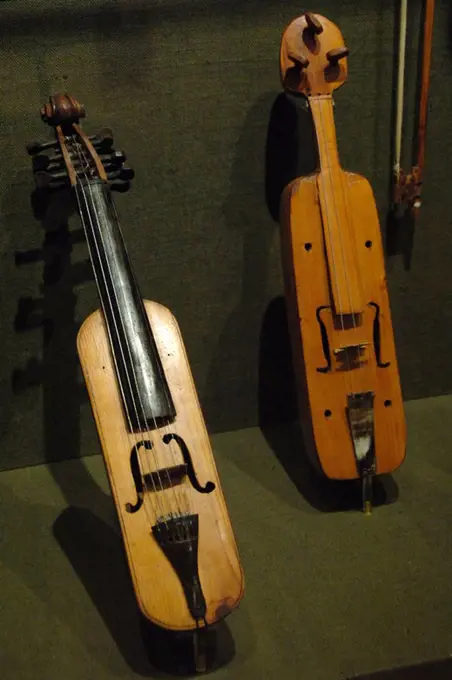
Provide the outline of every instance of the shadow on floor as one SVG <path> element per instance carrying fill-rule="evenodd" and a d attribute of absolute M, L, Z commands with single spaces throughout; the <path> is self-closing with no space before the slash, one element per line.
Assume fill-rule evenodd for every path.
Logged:
<path fill-rule="evenodd" d="M 193 663 L 193 636 L 189 633 L 173 633 L 153 625 L 138 612 L 120 535 L 88 509 L 70 507 L 59 516 L 54 525 L 54 535 L 102 617 L 111 635 L 129 666 L 138 674 L 148 677 L 159 677 L 163 674 L 185 676 L 196 672 Z M 210 629 L 208 640 L 208 662 L 210 671 L 229 662 L 234 655 L 234 642 L 225 621 Z"/>
<path fill-rule="evenodd" d="M 284 297 L 277 297 L 268 306 L 262 325 L 260 344 L 259 401 L 259 421 L 261 430 L 269 446 L 298 490 L 310 505 L 321 512 L 331 512 L 351 510 L 359 510 L 361 506 L 361 486 L 359 480 L 345 481 L 337 481 L 326 478 L 310 461 L 304 447 L 302 433 L 297 421 L 296 389 L 292 363 L 290 342 Z M 374 480 L 374 505 L 379 506 L 394 502 L 398 496 L 398 487 L 391 475 L 381 475 Z"/>

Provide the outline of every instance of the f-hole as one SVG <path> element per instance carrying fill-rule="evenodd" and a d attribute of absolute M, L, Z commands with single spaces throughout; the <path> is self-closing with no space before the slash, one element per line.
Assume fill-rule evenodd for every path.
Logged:
<path fill-rule="evenodd" d="M 317 367 L 317 372 L 324 373 L 328 373 L 331 369 L 331 360 L 329 344 L 327 331 L 324 323 L 320 316 L 322 311 L 326 309 L 332 309 L 328 306 L 322 306 L 316 309 L 316 316 L 319 324 L 321 336 L 322 344 L 323 351 L 326 363 L 326 366 L 322 367 Z"/>
<path fill-rule="evenodd" d="M 386 368 L 390 366 L 390 362 L 382 362 L 381 357 L 381 339 L 380 314 L 380 308 L 378 304 L 373 302 L 367 304 L 375 309 L 375 315 L 373 325 L 373 341 L 377 363 L 377 366 L 381 368 Z"/>
<path fill-rule="evenodd" d="M 167 445 L 173 440 L 177 443 L 181 451 L 187 470 L 187 474 L 192 485 L 195 490 L 201 493 L 211 493 L 215 488 L 215 483 L 208 481 L 204 487 L 198 481 L 189 450 L 182 437 L 174 433 L 168 433 L 163 436 L 163 442 Z"/>
<path fill-rule="evenodd" d="M 138 451 L 141 446 L 150 451 L 153 447 L 152 441 L 148 440 L 139 441 L 133 448 L 130 457 L 130 464 L 132 476 L 134 481 L 137 498 L 136 503 L 126 503 L 126 511 L 132 514 L 137 512 L 143 504 L 145 488 L 145 483 L 140 468 L 138 456 Z M 183 439 L 178 434 L 170 433 L 163 436 L 162 441 L 167 445 L 174 440 L 179 446 L 184 462 L 187 475 L 194 489 L 201 493 L 210 493 L 216 488 L 215 483 L 208 481 L 205 486 L 201 485 L 197 478 L 189 450 Z M 174 470 L 180 473 L 180 468 L 184 469 L 184 466 L 176 466 L 176 468 L 167 471 L 169 481 L 170 479 L 170 473 Z M 155 490 L 163 490 L 165 487 L 161 485 Z"/>
<path fill-rule="evenodd" d="M 138 511 L 141 507 L 143 503 L 144 493 L 144 484 L 140 469 L 138 457 L 138 450 L 142 445 L 146 450 L 151 450 L 153 446 L 152 441 L 148 440 L 144 440 L 137 443 L 133 448 L 131 452 L 130 461 L 131 471 L 135 486 L 137 496 L 137 500 L 135 504 L 130 503 L 126 503 L 126 511 L 132 514 Z"/>

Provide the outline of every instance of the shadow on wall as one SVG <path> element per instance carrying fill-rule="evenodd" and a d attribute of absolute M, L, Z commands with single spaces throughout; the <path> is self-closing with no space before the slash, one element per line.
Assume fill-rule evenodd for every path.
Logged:
<path fill-rule="evenodd" d="M 45 204 L 37 192 L 32 193 L 32 207 L 36 219 L 41 220 L 42 248 L 15 252 L 16 265 L 22 268 L 39 262 L 43 263 L 40 295 L 33 297 L 19 297 L 14 324 L 17 333 L 41 327 L 42 348 L 39 357 L 31 357 L 23 369 L 15 368 L 12 375 L 13 392 L 17 392 L 41 386 L 43 397 L 44 441 L 46 461 L 50 463 L 80 457 L 80 403 L 87 398 L 82 385 L 76 349 L 76 338 L 79 325 L 75 320 L 76 297 L 74 286 L 93 278 L 88 260 L 71 265 L 71 255 L 74 245 L 85 240 L 82 229 L 70 231 L 68 225 L 69 218 L 73 211 L 72 198 L 68 192 L 62 191 Z M 74 490 L 69 480 L 63 477 L 61 481 L 56 478 L 68 502 L 72 503 L 71 494 Z M 91 476 L 86 472 L 85 491 L 92 485 Z M 61 469 L 57 466 L 51 468 L 54 475 L 58 475 Z"/>
<path fill-rule="evenodd" d="M 235 310 L 231 313 L 221 334 L 211 362 L 202 401 L 210 431 L 231 430 L 254 426 L 258 418 L 257 393 L 260 374 L 267 369 L 274 375 L 275 355 L 265 368 L 259 358 L 262 322 L 268 305 L 271 258 L 275 244 L 279 246 L 278 228 L 280 195 L 287 183 L 306 169 L 306 157 L 296 153 L 297 127 L 296 107 L 286 96 L 269 93 L 259 98 L 249 111 L 238 142 L 231 174 L 230 193 L 224 205 L 224 213 L 230 232 L 230 239 L 241 239 L 243 261 L 240 300 Z M 303 126 L 301 140 L 312 147 L 312 130 Z M 295 105 L 303 108 L 303 101 L 299 97 Z M 261 390 L 260 401 L 266 397 Z M 279 351 L 275 344 L 274 353 Z"/>
<path fill-rule="evenodd" d="M 268 298 L 269 261 L 271 249 L 275 239 L 275 225 L 270 221 L 265 200 L 265 142 L 268 117 L 274 100 L 274 93 L 269 93 L 259 98 L 249 111 L 237 144 L 230 182 L 230 192 L 223 206 L 224 215 L 229 231 L 231 241 L 235 240 L 241 244 L 243 261 L 240 298 L 237 306 L 230 315 L 222 331 L 212 358 L 202 399 L 206 420 L 211 431 L 238 429 L 255 425 L 257 419 L 256 406 L 258 371 L 259 337 L 262 318 Z"/>
<path fill-rule="evenodd" d="M 265 176 L 266 200 L 268 209 L 279 230 L 279 213 L 281 197 L 285 187 L 298 177 L 312 173 L 317 166 L 317 151 L 311 117 L 305 97 L 282 94 L 276 98 L 272 108 L 267 130 Z M 259 423 L 262 428 L 277 423 L 292 422 L 297 415 L 296 394 L 286 309 L 284 297 L 280 296 L 271 301 L 264 313 L 261 325 L 259 349 Z"/>
<path fill-rule="evenodd" d="M 9 182 L 2 205 L 5 222 L 4 229 L 11 232 L 7 258 L 13 263 L 10 273 L 17 297 L 7 301 L 9 331 L 3 334 L 7 342 L 12 344 L 9 366 L 8 399 L 5 403 L 19 404 L 23 408 L 27 403 L 40 404 L 40 390 L 43 398 L 43 421 L 45 456 L 48 461 L 57 461 L 79 455 L 79 414 L 80 392 L 77 371 L 78 366 L 73 343 L 77 330 L 73 317 L 75 302 L 73 284 L 87 275 L 82 264 L 69 271 L 67 267 L 74 236 L 69 234 L 65 216 L 65 197 L 53 206 L 41 232 L 31 217 L 32 209 L 24 200 L 24 188 L 30 185 L 31 171 L 20 173 Z M 39 436 L 41 429 L 34 433 L 33 411 L 20 414 L 24 429 L 19 433 L 22 443 L 21 449 L 12 452 L 13 458 L 7 462 L 7 467 L 20 467 L 42 461 L 37 450 L 40 446 Z M 38 267 L 43 269 L 42 282 L 37 277 Z M 18 230 L 17 225 L 30 225 L 31 229 Z M 25 346 L 25 360 L 20 349 Z M 9 226 L 9 215 L 14 218 Z M 13 432 L 14 422 L 10 424 Z"/>

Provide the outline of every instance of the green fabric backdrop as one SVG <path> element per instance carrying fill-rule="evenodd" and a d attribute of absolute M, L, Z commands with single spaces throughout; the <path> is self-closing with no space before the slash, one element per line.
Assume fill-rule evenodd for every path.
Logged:
<path fill-rule="evenodd" d="M 0 85 L 1 224 L 0 233 L 1 385 L 1 469 L 97 453 L 99 448 L 75 353 L 75 336 L 79 324 L 98 304 L 84 245 L 77 236 L 78 219 L 71 218 L 72 239 L 68 241 L 63 230 L 47 234 L 44 261 L 40 254 L 45 232 L 29 206 L 34 182 L 24 144 L 47 134 L 37 112 L 49 94 L 65 88 L 87 106 L 86 130 L 93 132 L 106 125 L 114 129 L 117 148 L 124 148 L 136 173 L 131 192 L 116 198 L 126 240 L 144 296 L 170 306 L 180 324 L 210 431 L 220 431 L 256 425 L 261 417 L 292 418 L 294 410 L 283 313 L 278 301 L 282 292 L 278 226 L 274 216 L 278 185 L 292 170 L 297 138 L 281 112 L 278 54 L 281 33 L 287 23 L 305 9 L 299 2 L 257 0 L 225 2 L 214 1 L 104 2 L 97 0 L 74 2 L 38 0 L 0 3 L 3 40 Z M 388 276 L 402 381 L 406 400 L 451 392 L 452 279 L 450 275 L 452 219 L 448 165 L 452 138 L 451 111 L 452 59 L 450 2 L 438 2 L 435 25 L 424 205 L 415 235 L 409 272 L 400 253 L 388 259 Z M 375 190 L 383 226 L 386 216 L 390 163 L 395 11 L 392 0 L 329 1 L 309 7 L 338 23 L 351 50 L 348 82 L 337 94 L 336 116 L 343 167 L 366 175 Z M 410 4 L 407 81 L 408 121 L 414 97 L 420 2 Z M 405 152 L 409 155 L 410 124 Z"/>

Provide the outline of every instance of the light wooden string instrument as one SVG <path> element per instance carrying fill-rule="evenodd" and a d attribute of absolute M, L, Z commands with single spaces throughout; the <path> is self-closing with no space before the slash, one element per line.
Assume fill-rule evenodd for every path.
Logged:
<path fill-rule="evenodd" d="M 405 457 L 406 430 L 387 288 L 382 242 L 376 206 L 371 187 L 365 178 L 342 169 L 337 148 L 333 109 L 333 91 L 346 80 L 348 51 L 338 28 L 329 20 L 318 14 L 306 13 L 292 22 L 284 32 L 280 52 L 281 79 L 286 91 L 305 97 L 311 113 L 318 147 L 318 172 L 296 179 L 284 191 L 281 203 L 281 232 L 286 294 L 293 356 L 298 385 L 300 417 L 307 451 L 311 459 L 329 478 L 339 480 L 361 479 L 362 483 L 363 507 L 367 513 L 371 512 L 373 476 L 396 470 Z"/>
<path fill-rule="evenodd" d="M 41 111 L 42 118 L 55 130 L 56 141 L 29 145 L 38 186 L 55 190 L 71 186 L 85 232 L 102 308 L 86 319 L 78 333 L 78 351 L 102 447 L 104 459 L 119 520 L 136 597 L 142 613 L 152 622 L 167 629 L 195 631 L 197 670 L 205 670 L 205 629 L 231 612 L 239 604 L 244 588 L 243 574 L 227 508 L 181 335 L 175 318 L 167 308 L 154 302 L 143 301 L 129 260 L 110 189 L 126 190 L 134 173 L 124 165 L 125 155 L 113 150 L 111 130 L 87 137 L 78 120 L 85 115 L 83 107 L 69 95 L 55 95 Z"/>

